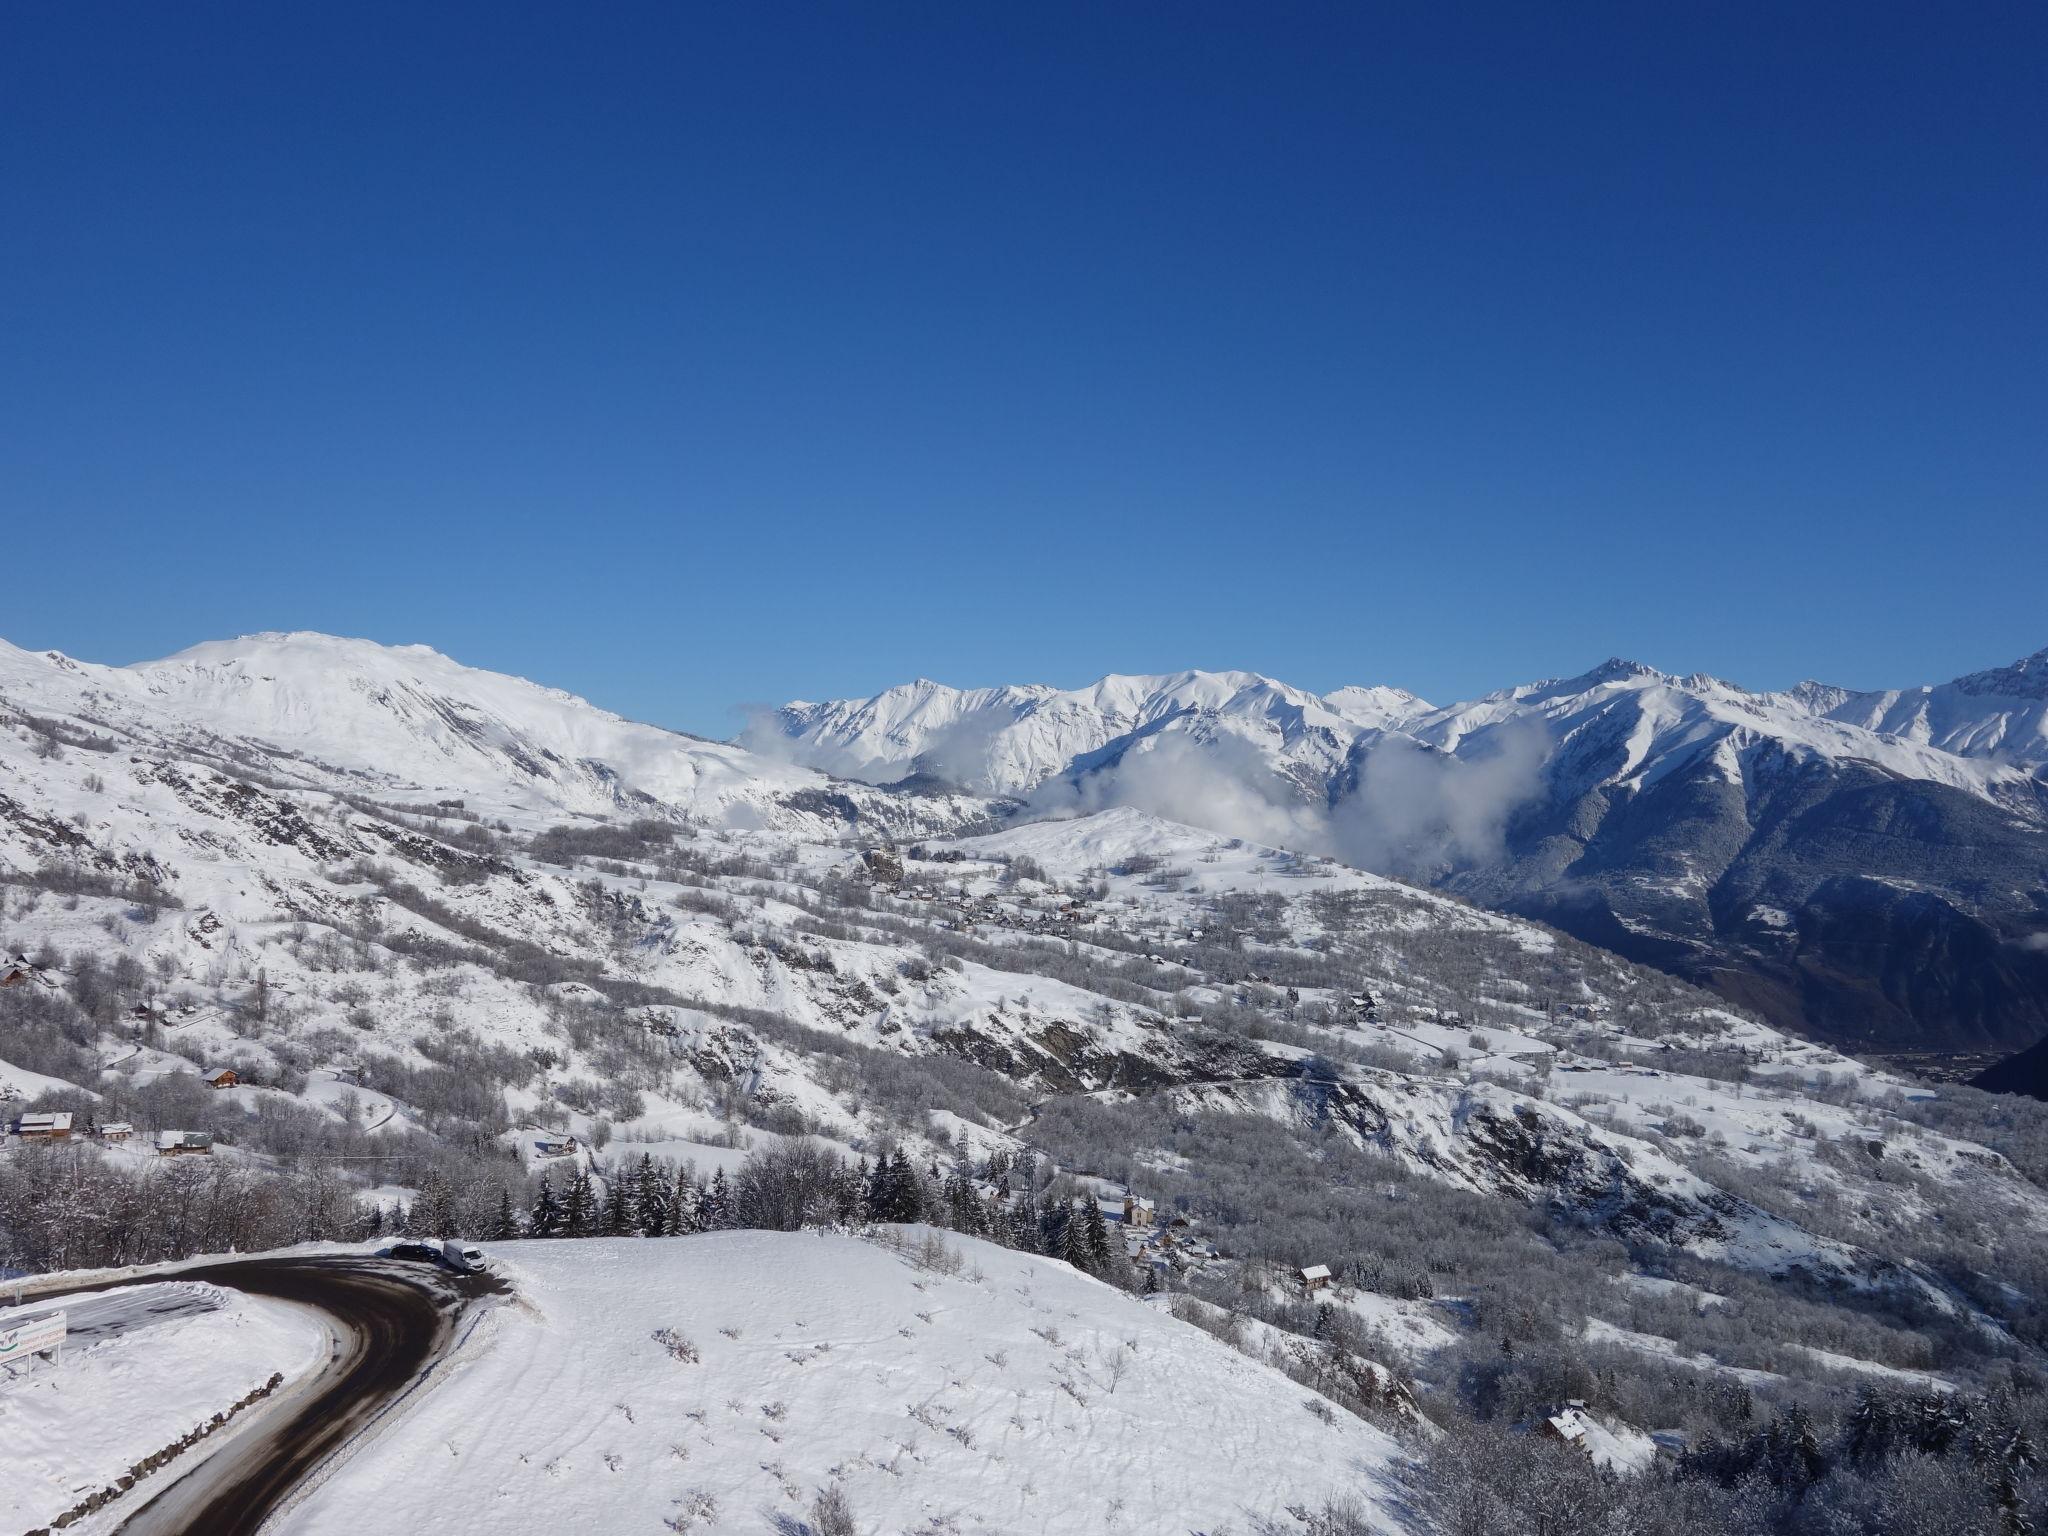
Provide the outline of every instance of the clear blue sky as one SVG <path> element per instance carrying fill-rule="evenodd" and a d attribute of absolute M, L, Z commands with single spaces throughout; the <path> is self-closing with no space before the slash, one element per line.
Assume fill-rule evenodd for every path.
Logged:
<path fill-rule="evenodd" d="M 1810 674 L 1854 685 L 1933 680 L 2048 645 L 2048 10 L 2032 5 L 648 5 L 95 5 L 9 5 L 0 26 L 0 502 L 8 560 L 0 636 L 118 662 L 256 628 L 313 628 L 411 642 L 571 688 L 636 716 L 724 735 L 736 703 L 868 691 L 898 680 L 1083 682 L 1103 672 L 1246 666 L 1315 687 L 1388 680 L 1443 700 L 1624 655 L 1770 687 Z"/>

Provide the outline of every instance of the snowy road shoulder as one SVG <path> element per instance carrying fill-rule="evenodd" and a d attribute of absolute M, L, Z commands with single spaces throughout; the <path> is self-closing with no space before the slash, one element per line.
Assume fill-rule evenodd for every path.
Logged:
<path fill-rule="evenodd" d="M 168 1282 L 63 1298 L 62 1309 L 83 1326 L 66 1347 L 62 1368 L 46 1363 L 16 1365 L 0 1378 L 0 1443 L 6 1446 L 9 1477 L 0 1481 L 0 1530 L 21 1531 L 41 1526 L 279 1374 L 289 1381 L 313 1371 L 329 1352 L 329 1331 L 317 1315 L 297 1306 L 192 1283 Z M 18 1309 L 23 1318 L 51 1311 L 56 1303 L 38 1303 Z"/>

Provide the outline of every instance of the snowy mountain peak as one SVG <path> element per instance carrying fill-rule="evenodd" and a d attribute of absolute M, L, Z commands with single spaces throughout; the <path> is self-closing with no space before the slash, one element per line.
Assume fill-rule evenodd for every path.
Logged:
<path fill-rule="evenodd" d="M 1959 692 L 1974 696 L 1994 696 L 2025 699 L 2048 700 L 2048 646 L 2004 667 L 1968 675 L 1955 680 L 1951 686 Z"/>
<path fill-rule="evenodd" d="M 37 713 L 77 718 L 148 740 L 212 740 L 274 754 L 344 778 L 360 793 L 400 784 L 537 811 L 601 813 L 636 804 L 649 813 L 671 807 L 722 819 L 735 813 L 754 818 L 781 793 L 820 783 L 813 773 L 739 749 L 628 721 L 569 692 L 461 664 L 426 645 L 386 646 L 370 640 L 299 631 L 269 632 L 197 645 L 161 659 L 118 668 L 7 648 L 0 650 L 0 695 Z"/>
<path fill-rule="evenodd" d="M 1671 681 L 1665 674 L 1645 664 L 1615 655 L 1575 678 L 1565 681 L 1589 688 L 1606 684 Z"/>

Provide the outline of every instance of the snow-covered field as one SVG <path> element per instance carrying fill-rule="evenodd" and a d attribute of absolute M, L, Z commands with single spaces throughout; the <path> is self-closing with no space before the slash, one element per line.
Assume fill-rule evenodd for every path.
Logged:
<path fill-rule="evenodd" d="M 1291 1505 L 1341 1495 L 1368 1498 L 1393 1530 L 1386 1476 L 1397 1450 L 1387 1435 L 1340 1411 L 1325 1420 L 1313 1394 L 1188 1325 L 1056 1262 L 947 1234 L 960 1272 L 944 1274 L 916 1262 L 920 1228 L 904 1230 L 904 1251 L 839 1234 L 738 1232 L 665 1240 L 508 1244 L 492 1250 L 520 1297 L 492 1313 L 395 1433 L 373 1441 L 292 1514 L 294 1536 L 360 1536 L 364 1510 L 376 1510 L 383 1528 L 465 1536 L 515 1531 L 795 1531 L 821 1489 L 842 1485 L 864 1533 L 1250 1533 Z M 689 1360 L 655 1335 L 663 1329 L 688 1342 Z"/>

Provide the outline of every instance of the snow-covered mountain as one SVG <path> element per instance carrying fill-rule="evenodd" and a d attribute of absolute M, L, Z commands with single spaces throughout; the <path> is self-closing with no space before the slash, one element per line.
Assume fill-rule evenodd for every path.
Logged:
<path fill-rule="evenodd" d="M 816 804 L 828 781 L 817 772 L 721 743 L 629 721 L 564 691 L 462 665 L 423 645 L 400 646 L 302 632 L 261 634 L 198 645 L 165 659 L 122 667 L 84 663 L 53 652 L 31 653 L 0 641 L 0 706 L 19 717 L 60 716 L 120 739 L 183 743 L 230 755 L 256 755 L 280 773 L 356 793 L 480 799 L 529 812 L 687 814 L 719 824 L 780 824 L 805 814 L 792 808 L 793 795 Z M 921 808 L 943 822 L 947 812 L 926 797 Z M 890 803 L 854 789 L 857 798 L 875 808 Z"/>
<path fill-rule="evenodd" d="M 2009 666 L 1925 689 L 1856 694 L 1812 684 L 1766 694 L 1703 675 L 1675 676 L 1617 658 L 1578 676 L 1515 687 L 1442 708 L 1395 689 L 1350 687 L 1321 696 L 1245 672 L 1108 678 L 1091 688 L 955 690 L 924 682 L 862 700 L 790 705 L 755 728 L 750 742 L 880 783 L 911 774 L 1029 798 L 1042 814 L 1125 803 L 1230 833 L 1333 854 L 1360 866 L 1441 883 L 1482 900 L 1534 913 L 1625 953 L 1717 984 L 1779 1019 L 1868 1044 L 2012 1048 L 2048 1030 L 2048 651 Z"/>
<path fill-rule="evenodd" d="M 880 783 L 921 774 L 990 794 L 1016 795 L 1062 775 L 1082 774 L 1175 732 L 1206 743 L 1242 742 L 1274 770 L 1308 788 L 1341 768 L 1350 743 L 1362 728 L 1388 725 L 1427 705 L 1397 690 L 1347 689 L 1326 699 L 1251 673 L 1190 671 L 1167 676 L 1108 676 L 1088 688 L 1064 691 L 1041 685 L 961 690 L 922 679 L 862 700 L 789 704 L 759 723 L 742 739 L 822 769 Z"/>
<path fill-rule="evenodd" d="M 1075 749 L 1020 805 L 917 783 L 896 792 L 621 720 L 565 695 L 414 651 L 297 635 L 238 641 L 127 669 L 0 651 L 0 1098 L 130 1134 L 44 1146 L 0 1137 L 0 1265 L 68 1270 L 357 1237 L 368 1205 L 493 1243 L 568 1181 L 622 1200 L 648 1166 L 745 1191 L 758 1158 L 906 1154 L 926 1181 L 922 1214 L 1037 1257 L 976 1249 L 958 1273 L 930 1274 L 836 1235 L 506 1248 L 518 1302 L 476 1333 L 394 1432 L 304 1505 L 326 1529 L 440 1456 L 469 1518 L 501 1520 L 495 1489 L 550 1511 L 796 1530 L 822 1479 L 894 1529 L 1098 1529 L 1302 1527 L 1325 1496 L 1363 1498 L 1373 1525 L 1403 1496 L 1382 1457 L 1426 1454 L 1415 1405 L 1455 1412 L 1470 1381 L 1513 1374 L 1531 1406 L 1569 1376 L 1616 1446 L 1734 1432 L 1751 1411 L 1697 1385 L 1739 1383 L 1770 1411 L 1837 1393 L 1840 1370 L 1975 1386 L 2038 1354 L 2048 1209 L 2037 1121 L 1790 1037 L 1722 998 L 1535 922 L 1302 848 L 1306 833 L 1365 838 L 1367 800 L 1431 795 L 1454 842 L 1528 860 L 1524 808 L 1490 825 L 1470 805 L 1509 802 L 1531 740 L 1534 773 L 1590 785 L 1578 868 L 1589 871 L 1654 798 L 1734 766 L 1780 827 L 1789 795 L 1934 794 L 1941 814 L 2017 818 L 1971 786 L 1769 763 L 1789 749 L 1733 739 L 1740 702 L 1629 671 L 1449 711 L 1363 689 L 1319 699 L 1249 676 L 1114 681 L 1088 702 L 1013 690 L 1016 760 Z M 37 1518 L 126 1468 L 127 1439 L 66 1446 L 66 1426 L 106 1414 L 11 1393 L 9 1428 L 64 1469 Z M 1131 1221 L 1095 1268 L 1153 1303 L 1085 1281 L 1049 1237 L 1105 1202 Z M 893 708 L 913 762 L 977 711 L 936 692 Z M 492 1434 L 463 1433 L 523 1381 L 581 1415 L 575 1428 L 522 1401 Z M 1095 1469 L 1056 1485 L 1041 1466 L 1108 1443 L 1141 1487 Z M 139 1380 L 147 1336 L 116 1341 L 81 1380 Z M 1188 1445 L 1249 1414 L 1228 1479 Z M 1190 824 L 1218 810 L 1268 821 L 1297 844 Z M 165 1130 L 214 1136 L 206 1158 L 150 1155 Z M 1000 1491 L 1002 1519 L 948 1521 L 981 1488 Z M 668 1316 L 675 1294 L 749 1316 Z M 428 1519 L 432 1494 L 405 1495 L 404 1520 Z M 1857 728 L 1806 714 L 1815 741 Z M 1303 1265 L 1338 1272 L 1309 1297 Z"/>
<path fill-rule="evenodd" d="M 1793 701 L 1808 703 L 1826 717 L 1958 755 L 2035 766 L 2048 763 L 2048 648 L 2005 667 L 1977 672 L 1941 685 L 1858 693 L 1805 682 L 1789 693 Z"/>

